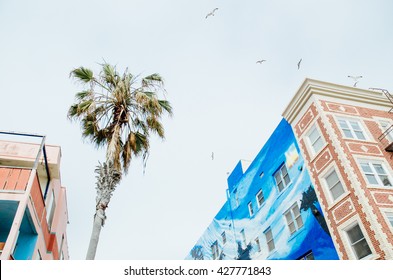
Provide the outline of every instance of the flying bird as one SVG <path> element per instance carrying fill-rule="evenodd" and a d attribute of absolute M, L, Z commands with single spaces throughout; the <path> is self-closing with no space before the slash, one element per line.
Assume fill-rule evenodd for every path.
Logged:
<path fill-rule="evenodd" d="M 214 159 L 214 152 L 212 152 L 211 157 L 213 161 Z"/>
<path fill-rule="evenodd" d="M 354 80 L 355 81 L 353 87 L 356 87 L 358 82 L 360 81 L 357 81 L 361 78 L 363 78 L 363 76 L 352 76 L 348 75 L 348 78 L 350 78 Z"/>
<path fill-rule="evenodd" d="M 301 58 L 297 64 L 298 70 L 300 69 L 300 65 L 302 61 L 302 60 Z"/>
<path fill-rule="evenodd" d="M 263 60 L 259 60 L 255 62 L 258 64 L 261 64 L 267 60 L 261 59 Z"/>
<path fill-rule="evenodd" d="M 210 16 L 214 16 L 215 11 L 219 9 L 217 8 L 214 9 L 206 15 L 205 19 L 206 19 Z"/>

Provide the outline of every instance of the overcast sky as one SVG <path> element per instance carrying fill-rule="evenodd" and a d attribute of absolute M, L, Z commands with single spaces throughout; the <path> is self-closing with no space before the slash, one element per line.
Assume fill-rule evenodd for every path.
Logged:
<path fill-rule="evenodd" d="M 253 160 L 281 119 L 281 114 L 306 77 L 346 85 L 354 84 L 348 75 L 363 75 L 358 84 L 359 88 L 380 87 L 393 91 L 393 2 L 389 0 L 202 0 L 195 1 L 175 0 L 99 0 L 35 1 L 0 0 L 0 130 L 27 132 L 47 135 L 47 144 L 60 145 L 62 150 L 61 179 L 67 190 L 69 216 L 68 235 L 70 259 L 84 259 L 89 241 L 95 207 L 95 165 L 104 159 L 104 152 L 83 141 L 78 123 L 71 123 L 66 117 L 68 108 L 74 101 L 74 96 L 82 87 L 68 77 L 73 68 L 84 66 L 98 72 L 104 59 L 122 71 L 127 67 L 134 74 L 146 75 L 157 72 L 165 79 L 168 100 L 173 104 L 174 118 L 165 118 L 166 141 L 153 138 L 145 175 L 140 160 L 133 162 L 128 176 L 122 180 L 109 205 L 106 224 L 101 233 L 96 259 L 174 259 L 184 259 L 225 201 L 228 175 L 240 159 Z M 215 8 L 219 8 L 214 16 L 204 17 Z M 255 62 L 262 59 L 267 60 L 260 65 Z M 299 70 L 296 65 L 301 58 L 302 62 Z"/>

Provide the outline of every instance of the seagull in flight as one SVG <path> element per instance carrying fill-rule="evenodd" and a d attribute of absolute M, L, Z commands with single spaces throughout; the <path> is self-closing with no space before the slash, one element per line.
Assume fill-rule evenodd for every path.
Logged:
<path fill-rule="evenodd" d="M 206 19 L 210 16 L 214 16 L 215 11 L 219 9 L 217 8 L 214 9 L 206 15 L 205 19 Z"/>
<path fill-rule="evenodd" d="M 356 87 L 357 84 L 359 79 L 364 77 L 362 76 L 352 76 L 348 75 L 348 78 L 350 78 L 354 80 L 355 82 L 353 86 L 354 87 Z"/>
<path fill-rule="evenodd" d="M 261 64 L 267 60 L 261 59 L 263 60 L 259 60 L 255 62 L 258 64 Z"/>
<path fill-rule="evenodd" d="M 213 161 L 214 159 L 214 152 L 212 152 L 211 157 Z"/>
<path fill-rule="evenodd" d="M 302 61 L 302 60 L 301 58 L 297 64 L 298 70 L 300 69 L 300 65 Z"/>

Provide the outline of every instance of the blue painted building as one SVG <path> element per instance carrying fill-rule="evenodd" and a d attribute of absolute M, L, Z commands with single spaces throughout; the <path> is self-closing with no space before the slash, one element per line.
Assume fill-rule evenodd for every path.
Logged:
<path fill-rule="evenodd" d="M 290 125 L 283 119 L 273 133 L 254 160 L 246 168 L 243 160 L 238 163 L 228 178 L 227 200 L 206 230 L 189 253 L 185 259 L 222 259 L 226 260 L 243 259 L 339 259 L 328 230 L 308 173 L 304 167 L 304 160 L 299 152 L 299 148 Z"/>

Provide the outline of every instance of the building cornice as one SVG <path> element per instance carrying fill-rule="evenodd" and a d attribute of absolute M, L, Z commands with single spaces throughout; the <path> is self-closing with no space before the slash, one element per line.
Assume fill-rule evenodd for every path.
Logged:
<path fill-rule="evenodd" d="M 304 107 L 307 101 L 314 95 L 330 97 L 368 104 L 391 108 L 393 105 L 381 91 L 376 91 L 347 86 L 306 78 L 294 96 L 285 109 L 282 115 L 290 124 L 295 120 L 299 113 Z"/>

